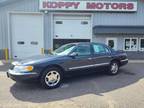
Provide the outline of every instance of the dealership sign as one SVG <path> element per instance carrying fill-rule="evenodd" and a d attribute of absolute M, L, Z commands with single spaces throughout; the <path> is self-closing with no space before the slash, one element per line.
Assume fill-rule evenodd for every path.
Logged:
<path fill-rule="evenodd" d="M 133 12 L 137 11 L 137 2 L 119 2 L 103 1 L 65 1 L 59 0 L 61 1 L 55 0 L 40 0 L 39 6 L 40 10 L 57 11 L 117 11 L 122 12 L 120 11 L 125 12 Z"/>

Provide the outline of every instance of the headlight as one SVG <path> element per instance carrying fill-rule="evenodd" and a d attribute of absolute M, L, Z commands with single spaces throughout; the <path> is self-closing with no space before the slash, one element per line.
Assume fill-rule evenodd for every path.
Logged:
<path fill-rule="evenodd" d="M 32 71 L 33 70 L 33 66 L 16 66 L 15 65 L 14 70 L 21 72 Z"/>

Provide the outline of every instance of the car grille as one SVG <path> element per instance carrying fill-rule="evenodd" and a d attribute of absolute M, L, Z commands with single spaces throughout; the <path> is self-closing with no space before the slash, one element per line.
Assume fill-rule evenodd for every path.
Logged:
<path fill-rule="evenodd" d="M 10 65 L 10 69 L 13 70 L 15 66 L 16 65 Z"/>

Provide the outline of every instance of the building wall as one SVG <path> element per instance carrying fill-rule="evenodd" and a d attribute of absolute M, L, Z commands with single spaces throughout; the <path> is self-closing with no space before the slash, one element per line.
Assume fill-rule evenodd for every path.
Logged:
<path fill-rule="evenodd" d="M 130 25 L 128 26 L 132 25 L 137 26 L 135 25 L 144 26 L 144 13 L 143 15 L 144 11 L 144 0 L 142 3 L 142 0 L 117 0 L 118 1 L 138 1 L 138 8 L 137 12 L 133 13 L 134 12 L 130 13 L 126 12 L 127 13 L 122 12 L 124 13 L 114 12 L 116 13 L 106 12 L 96 12 L 94 16 L 94 23 L 92 24 L 97 25 Z M 116 1 L 114 0 L 112 0 L 114 1 Z"/>
<path fill-rule="evenodd" d="M 0 8 L 0 49 L 7 48 L 8 46 L 8 17 L 7 19 L 8 15 L 8 12 L 16 11 L 31 12 L 37 12 L 38 10 L 38 2 L 35 2 L 39 0 L 21 0 L 23 1 L 19 1 L 12 3 L 12 4 L 1 7 Z"/>
<path fill-rule="evenodd" d="M 11 12 L 16 12 L 14 11 L 19 12 L 39 12 L 39 0 L 16 0 L 18 1 L 14 2 L 11 4 L 1 7 L 0 8 L 0 59 L 4 58 L 4 49 L 7 48 L 8 48 L 8 13 Z M 45 45 L 45 49 L 48 49 L 52 47 L 51 40 L 51 26 L 50 28 L 51 22 L 51 14 L 44 14 L 44 36 L 45 34 L 44 39 L 46 41 L 44 47 Z"/>
<path fill-rule="evenodd" d="M 123 50 L 124 46 L 124 38 L 126 38 L 135 37 L 139 39 L 140 38 L 144 37 L 144 35 L 120 35 L 116 34 L 118 35 L 114 34 L 109 35 L 111 34 L 98 34 L 100 35 L 93 36 L 93 42 L 97 42 L 104 43 L 105 45 L 106 41 L 106 38 L 116 37 L 117 39 L 117 49 L 119 50 Z M 144 60 L 144 52 L 142 51 L 134 52 L 136 51 L 127 51 L 127 54 L 129 59 L 133 59 L 134 61 L 134 59 L 139 60 Z"/>
<path fill-rule="evenodd" d="M 133 35 L 135 34 L 130 35 L 126 35 L 122 34 L 124 35 L 118 34 L 99 34 L 95 36 L 93 36 L 93 42 L 98 42 L 106 44 L 106 39 L 109 38 L 117 38 L 117 49 L 119 50 L 123 50 L 124 48 L 124 38 L 128 38 L 135 37 L 139 39 L 143 37 L 144 37 L 144 35 L 135 35 L 137 34 Z"/>
<path fill-rule="evenodd" d="M 99 35 L 93 36 L 93 42 L 97 42 L 106 44 L 106 39 L 109 38 L 117 38 L 117 48 L 118 50 L 122 50 L 123 48 L 123 41 L 125 40 L 123 40 L 125 36 L 126 36 L 128 35 L 123 36 L 125 35 L 121 36 L 123 35 L 116 35 L 112 34 L 114 35 L 110 34 L 103 34 Z"/>
<path fill-rule="evenodd" d="M 144 27 L 144 16 L 143 12 L 144 6 L 144 2 L 139 1 L 138 4 L 138 11 L 135 13 L 120 13 L 114 12 L 116 13 L 106 12 L 98 12 L 94 13 L 94 15 L 93 26 L 98 25 L 143 25 Z M 8 46 L 8 41 L 7 43 L 8 37 L 8 27 L 7 16 L 9 11 L 14 11 L 31 12 L 39 12 L 39 0 L 18 0 L 8 5 L 1 7 L 0 8 L 0 49 L 7 48 Z M 50 22 L 51 20 L 50 14 L 45 14 L 45 26 L 47 26 L 46 30 L 45 31 L 45 35 L 46 35 L 50 34 L 51 28 L 52 27 L 48 26 L 52 22 Z M 132 0 L 116 0 L 119 1 L 132 1 Z M 109 0 L 112 1 L 116 1 L 114 0 Z M 133 1 L 137 1 L 138 0 L 134 0 Z M 46 40 L 50 40 L 49 38 Z M 44 46 L 48 46 L 48 44 Z"/>

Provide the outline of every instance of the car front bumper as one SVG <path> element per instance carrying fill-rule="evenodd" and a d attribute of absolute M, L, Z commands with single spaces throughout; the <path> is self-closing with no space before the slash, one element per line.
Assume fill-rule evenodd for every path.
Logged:
<path fill-rule="evenodd" d="M 9 70 L 7 73 L 7 77 L 10 78 L 15 81 L 23 81 L 21 82 L 26 81 L 35 80 L 39 78 L 39 74 L 35 72 L 17 72 L 13 70 Z"/>
<path fill-rule="evenodd" d="M 128 59 L 123 59 L 125 60 L 121 60 L 121 66 L 123 66 L 127 64 L 128 64 Z"/>

